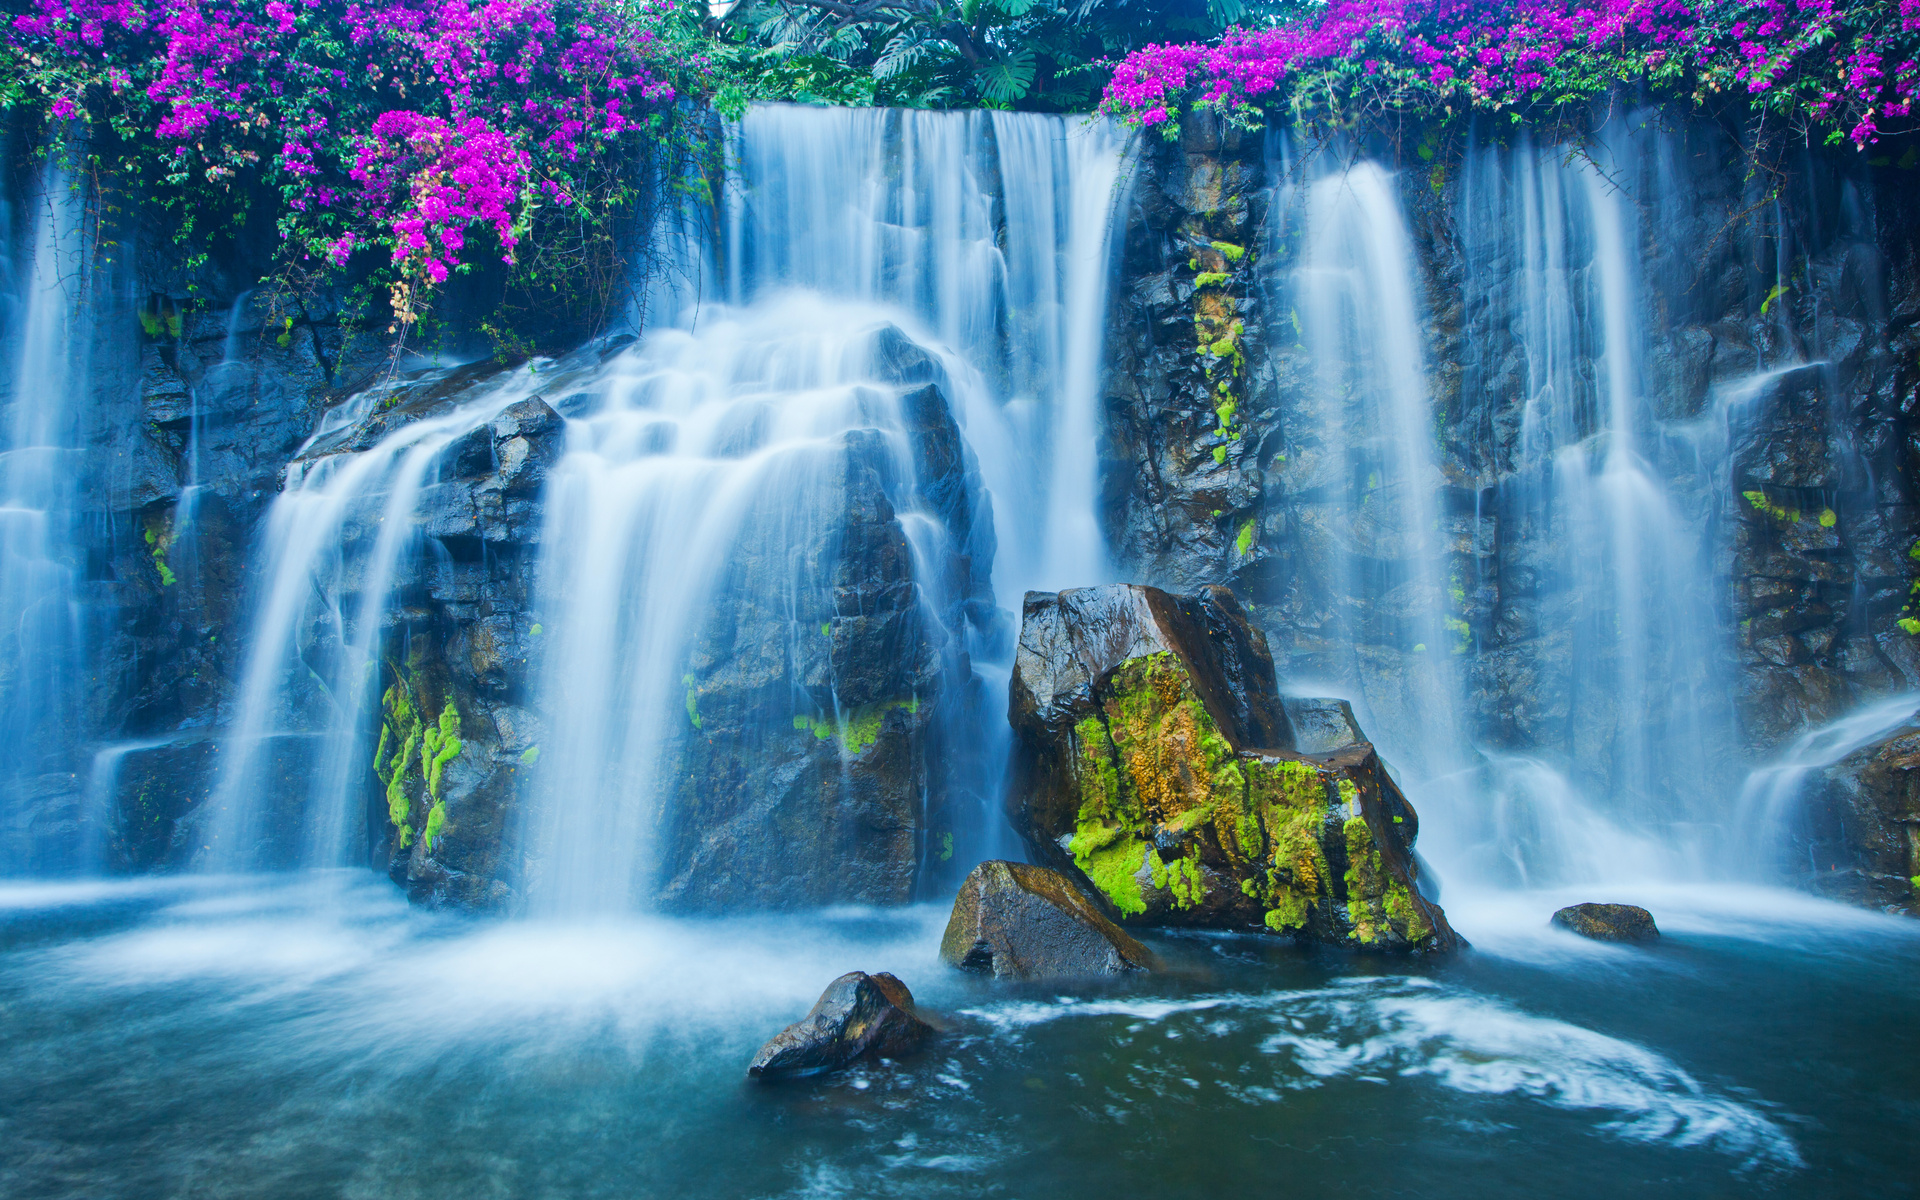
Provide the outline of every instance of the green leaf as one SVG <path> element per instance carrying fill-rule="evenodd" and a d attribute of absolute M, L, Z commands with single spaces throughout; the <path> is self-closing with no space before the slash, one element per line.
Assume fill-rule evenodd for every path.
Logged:
<path fill-rule="evenodd" d="M 1030 49 L 1021 48 L 1002 58 L 981 65 L 976 75 L 982 95 L 988 101 L 1007 102 L 1023 98 L 1030 91 L 1036 75 L 1037 67 L 1035 55 Z"/>
<path fill-rule="evenodd" d="M 1246 5 L 1240 0 L 1208 0 L 1207 7 L 1208 16 L 1217 25 L 1223 28 L 1239 22 L 1246 13 Z"/>
<path fill-rule="evenodd" d="M 1024 16 L 1035 7 L 1037 0 L 992 0 L 993 6 L 1006 15 L 1012 17 Z"/>

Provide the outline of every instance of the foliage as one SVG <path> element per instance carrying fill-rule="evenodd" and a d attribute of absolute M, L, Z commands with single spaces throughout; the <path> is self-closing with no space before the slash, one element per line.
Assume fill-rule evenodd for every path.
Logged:
<path fill-rule="evenodd" d="M 1859 146 L 1911 128 L 1920 79 L 1920 0 L 1366 0 L 1334 0 L 1305 17 L 1264 29 L 1235 28 L 1213 43 L 1163 43 L 1136 50 L 1117 66 L 1105 90 L 1105 107 L 1145 126 L 1166 124 L 1192 103 L 1238 112 L 1250 107 L 1285 110 L 1297 118 L 1347 120 L 1389 110 L 1536 110 L 1591 101 L 1628 84 L 1643 84 L 1702 103 L 1715 94 L 1744 96 L 1757 114 L 1836 143 L 1850 139 Z"/>
<path fill-rule="evenodd" d="M 274 211 L 288 272 L 326 272 L 365 250 L 384 260 L 399 326 L 410 323 L 430 290 L 489 255 L 515 268 L 528 241 L 607 236 L 643 181 L 643 148 L 674 136 L 675 97 L 707 86 L 697 19 L 682 16 L 672 0 L 29 0 L 7 29 L 4 103 L 41 105 L 56 143 L 123 186 L 176 209 L 183 237 L 208 213 L 239 221 L 264 193 Z"/>
<path fill-rule="evenodd" d="M 758 0 L 728 25 L 728 65 L 744 89 L 739 98 L 894 104 L 922 107 L 974 106 L 1085 111 L 1097 103 L 1105 62 L 1159 38 L 1214 36 L 1235 21 L 1261 22 L 1302 7 L 1299 3 L 1234 0 Z"/>

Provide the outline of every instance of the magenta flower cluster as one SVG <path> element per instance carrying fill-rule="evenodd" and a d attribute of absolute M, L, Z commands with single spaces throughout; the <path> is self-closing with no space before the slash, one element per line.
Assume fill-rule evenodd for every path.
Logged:
<path fill-rule="evenodd" d="M 1274 28 L 1230 31 L 1215 43 L 1154 45 L 1131 54 L 1118 65 L 1105 92 L 1105 108 L 1147 126 L 1168 122 L 1189 102 L 1221 107 L 1290 103 L 1310 111 L 1373 101 L 1399 108 L 1514 108 L 1568 103 L 1598 96 L 1625 83 L 1648 81 L 1700 97 L 1710 92 L 1744 93 L 1763 110 L 1786 112 L 1861 145 L 1906 128 L 1920 93 L 1920 0 L 1333 0 L 1312 18 Z"/>
<path fill-rule="evenodd" d="M 283 235 L 301 243 L 298 250 L 339 264 L 365 244 L 383 244 L 404 276 L 439 284 L 462 262 L 474 227 L 487 228 L 509 263 L 537 209 L 576 206 L 605 154 L 627 155 L 677 95 L 674 81 L 699 65 L 674 56 L 658 28 L 673 12 L 673 0 L 235 0 L 32 0 L 32 11 L 14 18 L 9 39 L 22 58 L 37 65 L 52 117 L 62 121 L 98 116 L 122 134 L 155 138 L 171 163 L 170 181 L 219 184 L 262 165 L 284 198 Z"/>

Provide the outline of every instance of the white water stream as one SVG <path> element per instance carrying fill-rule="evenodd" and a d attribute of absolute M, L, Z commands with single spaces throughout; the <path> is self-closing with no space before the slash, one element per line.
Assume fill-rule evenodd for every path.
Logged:
<path fill-rule="evenodd" d="M 92 260 L 86 197 L 73 176 L 50 159 L 25 201 L 27 236 L 17 259 L 2 233 L 0 274 L 8 286 L 5 311 L 0 313 L 0 739 L 8 748 L 0 777 L 0 874 L 64 868 L 98 840 L 99 830 L 81 829 L 78 837 L 24 826 L 31 794 L 69 790 L 57 777 L 72 768 L 60 754 L 79 718 L 83 689 L 77 497 L 81 468 L 80 401 L 87 386 Z"/>
<path fill-rule="evenodd" d="M 540 681 L 542 795 L 521 831 L 536 910 L 577 913 L 645 907 L 656 885 L 658 828 L 671 818 L 670 753 L 698 721 L 689 643 L 742 568 L 741 546 L 803 548 L 821 542 L 814 502 L 863 437 L 878 436 L 886 492 L 909 542 L 925 619 L 946 642 L 944 695 L 993 715 L 985 745 L 968 746 L 967 781 L 969 854 L 994 847 L 1010 618 L 954 595 L 936 567 L 959 553 L 1012 614 L 1026 588 L 1100 582 L 1108 569 L 1093 510 L 1100 346 L 1123 137 L 1101 123 L 1031 115 L 831 110 L 757 106 L 732 133 L 721 234 L 700 263 L 680 244 L 683 288 L 655 287 L 648 301 L 656 326 L 641 342 L 575 382 L 564 459 L 552 469 L 540 571 L 546 669 Z M 450 412 L 401 426 L 368 451 L 295 464 L 267 522 L 249 656 L 204 862 L 226 868 L 273 860 L 328 866 L 358 857 L 369 720 L 396 577 L 420 550 L 422 499 L 442 450 L 544 382 L 522 372 Z M 879 347 L 890 324 L 923 349 L 962 437 L 974 495 L 963 546 L 919 497 L 899 404 L 914 382 L 891 377 Z M 756 605 L 800 609 L 790 589 L 823 584 L 818 568 L 775 564 Z M 324 421 L 315 444 L 365 418 L 379 398 L 371 394 Z M 288 814 L 305 825 L 294 851 L 279 825 Z M 304 796 L 272 799 L 290 780 Z M 822 636 L 794 621 L 790 637 Z"/>

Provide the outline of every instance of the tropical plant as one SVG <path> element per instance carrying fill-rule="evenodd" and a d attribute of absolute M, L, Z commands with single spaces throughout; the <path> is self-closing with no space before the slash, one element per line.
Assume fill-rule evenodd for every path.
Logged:
<path fill-rule="evenodd" d="M 780 97 L 781 71 L 804 72 L 805 85 L 792 98 L 934 107 L 975 106 L 1085 111 L 1098 102 L 1106 62 L 1158 39 L 1210 37 L 1237 23 L 1262 23 L 1303 5 L 1243 0 L 757 0 L 729 22 L 739 63 L 760 68 L 732 72 L 759 85 L 754 97 Z"/>

